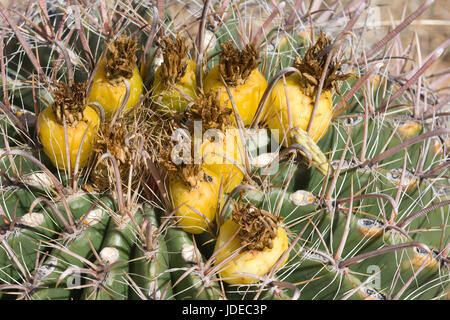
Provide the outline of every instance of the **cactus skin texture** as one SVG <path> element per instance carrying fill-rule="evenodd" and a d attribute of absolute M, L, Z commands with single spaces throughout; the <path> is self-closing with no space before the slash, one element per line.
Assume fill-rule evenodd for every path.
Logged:
<path fill-rule="evenodd" d="M 448 40 L 419 59 L 412 53 L 402 53 L 399 34 L 432 5 L 427 0 L 371 47 L 363 48 L 368 36 L 365 24 L 368 2 L 355 0 L 351 6 L 330 10 L 330 1 L 314 1 L 314 14 L 308 14 L 309 2 L 291 1 L 277 7 L 266 1 L 196 1 L 188 4 L 173 0 L 152 2 L 115 0 L 103 2 L 99 8 L 79 2 L 83 7 L 74 18 L 61 1 L 36 1 L 40 14 L 31 9 L 19 16 L 16 2 L 11 10 L 0 3 L 3 30 L 0 43 L 0 300 L 254 300 L 387 300 L 447 300 L 450 296 L 450 215 L 448 87 L 438 88 L 443 73 L 432 74 L 429 68 L 448 49 Z M 178 163 L 169 157 L 172 147 L 188 136 L 183 161 L 198 153 L 203 163 Z M 216 89 L 225 108 L 198 108 L 202 97 Z M 207 130 L 237 129 L 221 141 L 206 141 Z M 53 110 L 71 120 L 66 129 L 70 146 L 65 147 L 64 129 Z M 74 114 L 69 101 L 83 101 L 84 113 Z M 67 95 L 55 99 L 54 83 L 62 83 Z M 194 125 L 198 117 L 209 122 L 200 129 Z M 199 21 L 199 27 L 185 32 L 190 21 Z M 106 189 L 95 183 L 93 176 L 101 176 Z M 82 82 L 87 92 L 69 89 Z M 71 16 L 77 27 L 66 32 Z M 66 148 L 70 153 L 71 167 L 67 166 Z M 130 48 L 130 55 L 116 48 Z M 115 50 L 108 46 L 117 39 Z"/>

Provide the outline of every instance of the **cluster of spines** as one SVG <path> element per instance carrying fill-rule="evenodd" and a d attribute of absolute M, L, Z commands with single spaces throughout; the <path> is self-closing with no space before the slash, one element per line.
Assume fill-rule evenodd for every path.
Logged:
<path fill-rule="evenodd" d="M 249 199 L 284 217 L 291 234 L 290 260 L 281 270 L 272 273 L 258 284 L 244 289 L 227 287 L 228 296 L 233 298 L 264 297 L 300 297 L 305 299 L 364 298 L 445 298 L 448 294 L 448 179 L 445 175 L 448 159 L 446 144 L 448 129 L 437 127 L 438 123 L 425 121 L 433 114 L 432 107 L 419 118 L 412 102 L 397 94 L 410 89 L 412 83 L 395 84 L 387 77 L 381 77 L 381 81 L 373 84 L 368 93 L 360 94 L 365 83 L 357 80 L 345 82 L 342 88 L 345 102 L 336 102 L 342 112 L 319 145 L 328 156 L 333 172 L 325 178 L 315 170 L 290 165 L 282 177 L 269 192 L 257 201 L 250 194 Z M 177 251 L 174 268 L 185 268 L 185 272 L 171 272 L 173 283 L 157 289 L 152 287 L 155 296 L 143 291 L 132 277 L 128 278 L 119 277 L 117 281 L 127 286 L 141 298 L 170 297 L 170 290 L 176 291 L 175 297 L 194 298 L 219 298 L 225 294 L 219 289 L 210 260 L 200 259 L 202 254 L 195 243 L 181 230 L 170 230 L 157 229 Z M 4 134 L 0 145 L 9 152 L 3 158 L 2 174 L 7 177 L 20 177 L 17 181 L 10 179 L 11 184 L 23 180 L 23 172 L 33 173 L 42 169 L 21 159 L 21 152 L 14 154 L 14 141 L 21 140 L 28 130 L 14 130 L 18 125 L 11 117 L 2 119 Z M 268 60 L 261 66 L 271 78 L 276 72 L 292 64 L 286 51 L 294 57 L 306 38 L 294 32 L 286 33 L 277 30 L 275 40 L 282 34 L 288 39 L 272 46 L 276 51 L 267 53 Z M 13 201 L 3 207 L 9 222 L 26 213 L 32 202 L 19 195 L 24 189 L 12 190 L 12 198 L 3 198 Z M 216 30 L 220 42 L 237 35 L 227 27 Z M 106 265 L 98 260 L 99 264 L 91 265 L 88 274 L 94 274 Z M 237 14 L 231 26 L 241 25 L 243 17 Z M 31 264 L 24 269 L 23 262 L 13 268 L 22 271 L 33 265 L 34 260 L 28 258 Z M 24 99 L 33 98 L 32 88 L 19 89 L 30 94 Z M 369 67 L 361 67 L 362 75 L 374 72 Z M 12 282 L 3 287 L 7 291 L 16 287 Z M 111 24 L 104 20 L 105 31 L 112 28 Z M 418 15 L 429 3 L 419 8 L 413 15 Z M 295 20 L 291 14 L 286 21 L 291 23 Z M 36 193 L 32 191 L 29 200 L 33 201 Z M 25 103 L 20 94 L 14 98 Z M 23 275 L 28 282 L 35 279 L 36 273 L 30 279 Z M 411 78 L 421 76 L 418 70 Z M 31 58 L 30 62 L 33 66 L 38 62 Z M 135 235 L 143 230 L 133 229 Z M 393 105 L 405 107 L 389 109 Z M 97 280 L 85 276 L 93 283 Z M 31 168 L 23 170 L 22 164 Z M 23 116 L 13 113 L 16 118 Z M 352 96 L 344 96 L 350 91 Z M 25 139 L 30 144 L 33 139 Z M 104 11 L 98 14 L 103 18 Z M 267 36 L 268 41 L 275 38 Z M 52 220 L 59 221 L 57 216 Z"/>

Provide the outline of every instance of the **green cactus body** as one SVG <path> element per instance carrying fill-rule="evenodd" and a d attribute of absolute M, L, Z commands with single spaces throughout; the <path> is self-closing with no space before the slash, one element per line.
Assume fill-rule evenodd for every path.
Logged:
<path fill-rule="evenodd" d="M 201 262 L 203 258 L 200 254 L 196 254 L 192 239 L 192 236 L 180 229 L 172 228 L 167 230 L 166 241 L 169 255 L 170 267 L 180 269 L 172 273 L 172 279 L 174 295 L 175 299 L 188 300 L 203 300 L 208 299 L 217 300 L 222 296 L 217 282 L 214 278 L 206 280 L 201 276 L 202 270 L 199 271 L 195 270 L 187 273 L 182 281 L 177 282 L 185 273 L 196 264 Z"/>
<path fill-rule="evenodd" d="M 28 212 L 28 209 L 36 198 L 36 195 L 25 188 L 22 188 L 14 186 L 6 187 L 1 189 L 2 194 L 1 195 L 0 204 L 4 213 L 11 221 L 14 217 L 14 216 L 18 218 Z M 42 209 L 42 206 L 39 207 Z"/>
<path fill-rule="evenodd" d="M 67 239 L 62 241 L 60 245 L 64 247 L 65 251 L 57 247 L 52 250 L 44 264 L 44 270 L 52 270 L 49 272 L 41 272 L 38 288 L 29 298 L 33 300 L 45 298 L 48 295 L 54 294 L 63 296 L 63 291 L 57 289 L 65 289 L 67 298 L 71 295 L 71 289 L 66 287 L 67 281 L 64 281 L 56 287 L 56 283 L 58 282 L 61 275 L 69 268 L 83 267 L 83 262 L 78 257 L 87 259 L 91 258 L 93 254 L 92 250 L 99 250 L 103 240 L 104 235 L 108 225 L 110 217 L 108 210 L 112 210 L 112 202 L 107 196 L 100 199 L 99 204 L 82 217 L 76 231 L 76 234 L 65 234 Z"/>
<path fill-rule="evenodd" d="M 33 265 L 42 244 L 50 239 L 54 234 L 50 231 L 54 229 L 54 224 L 51 217 L 41 212 L 24 214 L 19 220 L 13 229 L 8 226 L 4 226 L 4 232 L 0 237 L 1 241 L 0 256 L 0 264 L 3 266 L 2 271 L 2 279 L 9 281 L 17 280 L 20 276 L 21 272 L 16 263 L 11 256 L 13 253 L 25 269 L 29 270 Z"/>
<path fill-rule="evenodd" d="M 110 300 L 112 299 L 123 300 L 128 298 L 129 291 L 129 287 L 124 281 L 125 279 L 124 272 L 129 273 L 129 264 L 131 249 L 133 245 L 133 240 L 136 235 L 136 229 L 132 221 L 128 215 L 117 217 L 117 221 L 113 219 L 109 224 L 104 237 L 100 252 L 102 258 L 105 265 L 110 267 L 102 277 L 101 283 L 92 287 L 87 287 L 83 293 L 84 298 L 90 300 Z M 142 222 L 142 208 L 135 208 L 131 214 L 138 223 Z M 102 252 L 106 252 L 108 249 L 108 255 L 102 256 Z M 109 252 L 113 252 L 112 253 L 110 258 Z"/>
<path fill-rule="evenodd" d="M 78 27 L 67 33 L 68 23 L 61 20 L 68 7 L 57 1 L 39 1 L 40 14 L 20 9 L 16 0 L 0 6 L 0 14 L 6 23 L 2 25 L 0 68 L 0 299 L 43 300 L 145 300 L 355 299 L 448 300 L 450 296 L 449 231 L 450 211 L 448 87 L 441 87 L 449 73 L 429 69 L 448 48 L 447 42 L 430 49 L 421 46 L 421 33 L 412 47 L 401 43 L 403 30 L 433 4 L 426 0 L 410 15 L 372 45 L 369 4 L 361 0 L 347 6 L 331 6 L 331 1 L 313 1 L 311 8 L 300 0 L 277 4 L 259 0 L 186 2 L 169 0 L 152 3 L 134 1 L 123 14 L 121 2 L 107 1 L 98 8 L 82 2 L 75 23 Z M 173 91 L 186 99 L 186 113 L 154 106 L 166 103 L 151 94 L 156 71 L 164 60 L 168 85 L 185 73 L 185 61 L 196 62 L 191 79 L 201 96 L 209 86 L 207 74 L 214 68 L 227 87 L 242 88 L 255 68 L 264 76 L 268 89 L 260 93 L 259 107 L 250 126 L 236 122 L 244 148 L 239 168 L 244 179 L 233 191 L 214 194 L 210 199 L 222 199 L 205 233 L 193 235 L 175 227 L 172 193 L 167 192 L 167 176 L 175 176 L 192 190 L 205 178 L 202 163 L 196 162 L 197 138 L 205 139 L 211 129 L 224 130 L 235 110 L 196 108 L 201 99 Z M 102 120 L 92 146 L 92 156 L 84 166 L 59 171 L 43 152 L 36 120 L 40 112 L 50 107 L 68 131 L 82 119 L 88 93 L 90 76 L 96 72 L 100 60 L 104 64 L 105 80 L 125 90 L 124 101 L 136 91 L 128 72 L 139 70 L 145 90 L 135 106 L 105 122 L 103 106 L 89 104 Z M 214 252 L 224 221 L 239 220 L 240 250 L 271 250 L 279 229 L 287 232 L 288 248 L 271 268 L 255 258 L 250 261 L 265 272 L 256 283 L 233 285 L 226 282 L 222 267 L 236 261 L 219 261 Z M 168 38 L 185 37 L 187 47 L 163 56 L 162 34 Z M 300 129 L 296 120 L 312 107 L 310 119 Z M 273 100 L 274 94 L 285 84 L 287 99 Z M 277 145 L 278 126 L 289 141 Z M 208 131 L 195 125 L 198 117 L 208 122 Z M 185 139 L 188 135 L 191 149 L 177 149 Z M 324 118 L 320 139 L 314 124 Z M 185 32 L 191 21 L 199 22 L 199 27 Z M 180 151 L 181 163 L 173 159 L 174 151 Z M 31 31 L 41 35 L 28 42 Z M 229 101 L 239 111 L 239 101 Z M 344 25 L 342 17 L 352 17 Z"/>
<path fill-rule="evenodd" d="M 147 247 L 135 246 L 133 261 L 130 266 L 131 274 L 136 284 L 148 298 L 153 300 L 168 299 L 172 299 L 173 294 L 172 289 L 171 276 L 168 270 L 169 266 L 169 260 L 165 237 L 162 234 L 153 239 L 152 243 L 153 247 L 150 251 Z M 159 224 L 154 210 L 146 206 L 144 209 L 144 218 L 148 218 L 151 223 L 153 232 L 155 232 Z M 140 299 L 139 295 L 134 290 L 130 290 L 130 299 Z"/>

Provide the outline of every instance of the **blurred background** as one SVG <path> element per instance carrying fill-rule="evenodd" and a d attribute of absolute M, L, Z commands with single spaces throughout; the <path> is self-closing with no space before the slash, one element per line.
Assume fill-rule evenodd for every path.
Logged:
<path fill-rule="evenodd" d="M 401 44 L 393 44 L 401 47 L 396 49 L 403 51 L 411 44 L 411 48 L 409 54 L 410 58 L 417 62 L 423 59 L 440 45 L 450 38 L 450 0 L 435 0 L 433 4 L 418 18 L 401 33 Z M 369 26 L 365 41 L 368 47 L 383 37 L 423 4 L 427 0 L 370 0 L 370 8 L 360 17 L 360 24 L 367 20 Z M 252 3 L 260 0 L 246 1 L 247 5 L 241 14 L 252 14 L 253 29 L 255 30 L 260 27 L 275 6 L 285 2 L 284 11 L 284 16 L 288 16 L 297 0 L 266 0 L 267 4 L 266 12 L 252 10 Z M 171 13 L 176 19 L 180 25 L 192 20 L 191 15 L 199 15 L 201 1 L 186 1 L 178 0 L 178 6 L 171 6 Z M 447 49 L 438 61 L 437 60 L 425 74 L 430 75 L 437 72 L 450 72 L 450 50 Z M 350 3 L 357 3 L 357 0 L 312 0 L 312 11 L 326 9 L 339 2 L 343 5 Z M 440 78 L 434 89 L 450 87 L 450 73 L 449 76 Z M 189 33 L 195 34 L 197 27 L 194 23 L 189 29 Z M 303 8 L 309 8 L 311 1 L 303 0 Z M 272 24 L 276 26 L 276 18 Z"/>
<path fill-rule="evenodd" d="M 450 38 L 450 0 L 435 0 L 433 4 L 417 19 L 401 33 L 401 50 L 407 48 L 411 44 L 410 58 L 416 61 L 420 61 L 436 48 Z M 367 47 L 379 40 L 427 0 L 370 0 L 371 8 L 360 19 L 362 24 L 366 18 L 370 27 L 365 40 Z M 256 17 L 252 20 L 256 28 L 262 24 L 275 6 L 278 6 L 285 1 L 284 14 L 288 16 L 297 0 L 252 0 L 247 2 L 242 14 L 251 14 Z M 192 14 L 198 16 L 203 0 L 171 0 L 179 4 L 171 7 L 171 14 L 182 24 L 192 20 Z M 429 75 L 438 72 L 450 72 L 450 50 L 446 50 L 443 55 L 425 74 Z M 312 7 L 322 9 L 329 7 L 336 3 L 343 5 L 358 2 L 354 0 L 313 0 Z M 19 12 L 38 0 L 0 0 L 6 7 L 14 6 Z M 252 12 L 251 3 L 264 1 L 268 4 L 266 12 Z M 450 74 L 446 77 L 442 77 L 434 89 L 450 87 Z M 195 33 L 197 29 L 195 23 L 190 26 L 190 33 Z M 303 7 L 308 8 L 311 2 L 310 0 L 304 0 Z M 104 0 L 114 6 L 115 0 Z M 70 1 L 54 0 L 61 3 Z M 125 2 L 134 2 L 130 0 Z M 156 3 L 156 0 L 151 1 Z"/>

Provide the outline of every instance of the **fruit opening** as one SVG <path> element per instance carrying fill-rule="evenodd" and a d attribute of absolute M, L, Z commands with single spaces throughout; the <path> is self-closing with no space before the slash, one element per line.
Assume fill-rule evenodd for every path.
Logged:
<path fill-rule="evenodd" d="M 188 56 L 187 57 L 188 50 L 185 38 L 177 35 L 176 39 L 165 37 L 160 40 L 160 45 L 163 51 L 163 62 L 161 65 L 160 74 L 163 85 L 168 86 L 178 83 L 185 74 L 187 66 Z"/>
<path fill-rule="evenodd" d="M 65 122 L 72 126 L 76 126 L 78 122 L 83 121 L 83 113 L 86 107 L 86 97 L 87 83 L 85 82 L 73 83 L 70 87 L 67 83 L 61 82 L 55 83 L 55 88 L 52 93 L 54 100 L 52 107 L 54 113 L 58 122 L 62 125 L 64 124 L 63 117 L 65 117 Z"/>
<path fill-rule="evenodd" d="M 131 79 L 134 69 L 136 66 L 137 58 L 136 54 L 138 45 L 136 40 L 123 35 L 123 36 L 107 44 L 107 48 L 105 57 L 106 61 L 105 66 L 105 78 L 114 85 L 121 83 L 125 79 Z"/>
<path fill-rule="evenodd" d="M 211 91 L 205 94 L 201 93 L 197 98 L 192 106 L 186 112 L 186 118 L 190 121 L 202 121 L 202 129 L 203 133 L 209 129 L 221 129 L 223 132 L 232 125 L 231 115 L 233 111 L 232 109 L 226 107 L 226 104 L 221 104 L 220 99 L 220 94 L 216 91 Z"/>
<path fill-rule="evenodd" d="M 304 57 L 302 58 L 298 56 L 295 58 L 294 67 L 300 71 L 300 81 L 305 91 L 305 94 L 313 98 L 315 98 L 323 71 L 325 67 L 328 56 L 334 50 L 330 49 L 331 45 L 331 40 L 322 32 L 321 32 L 316 42 L 308 48 Z M 345 80 L 355 75 L 351 74 L 343 74 L 341 70 L 342 64 L 335 59 L 332 59 L 329 64 L 325 77 L 322 90 L 326 91 L 334 88 L 336 92 L 340 92 L 337 86 L 337 81 Z"/>
<path fill-rule="evenodd" d="M 267 248 L 272 249 L 273 245 L 273 241 L 276 237 L 278 233 L 278 228 L 279 224 L 282 220 L 282 218 L 274 216 L 268 211 L 258 208 L 249 203 L 244 206 L 240 205 L 234 208 L 232 214 L 232 220 L 237 223 L 240 227 L 238 234 L 242 246 L 245 246 L 249 250 L 254 250 L 261 251 Z"/>
<path fill-rule="evenodd" d="M 260 64 L 259 57 L 259 52 L 256 48 L 255 44 L 251 43 L 246 45 L 244 49 L 241 51 L 234 46 L 231 40 L 221 44 L 222 52 L 219 59 L 219 71 L 227 85 L 234 87 L 244 84 L 250 76 L 251 72 L 257 68 Z"/>

